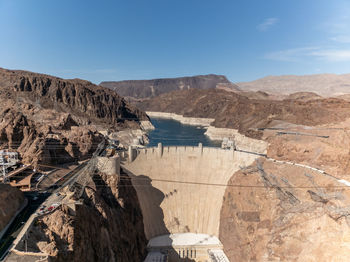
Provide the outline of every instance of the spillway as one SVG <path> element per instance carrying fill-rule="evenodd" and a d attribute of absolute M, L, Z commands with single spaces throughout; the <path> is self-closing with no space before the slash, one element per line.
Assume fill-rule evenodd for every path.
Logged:
<path fill-rule="evenodd" d="M 123 168 L 130 176 L 137 193 L 143 216 L 145 235 L 150 242 L 160 236 L 167 236 L 175 234 L 204 234 L 219 239 L 220 214 L 224 193 L 228 182 L 232 175 L 241 168 L 249 165 L 259 156 L 254 154 L 218 148 L 201 147 L 201 143 L 198 147 L 164 147 L 160 144 L 154 148 L 135 149 L 129 148 L 128 159 L 123 162 Z"/>

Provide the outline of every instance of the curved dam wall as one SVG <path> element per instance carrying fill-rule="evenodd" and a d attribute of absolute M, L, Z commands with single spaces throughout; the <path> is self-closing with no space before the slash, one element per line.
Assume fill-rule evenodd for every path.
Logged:
<path fill-rule="evenodd" d="M 124 170 L 131 176 L 133 185 L 136 190 L 141 206 L 146 237 L 150 239 L 159 235 L 190 232 L 195 233 L 203 233 L 219 237 L 220 212 L 227 183 L 233 174 L 242 167 L 250 165 L 259 155 L 217 148 L 195 147 L 163 147 L 159 144 L 158 148 L 134 149 L 129 149 L 129 159 L 123 164 Z"/>

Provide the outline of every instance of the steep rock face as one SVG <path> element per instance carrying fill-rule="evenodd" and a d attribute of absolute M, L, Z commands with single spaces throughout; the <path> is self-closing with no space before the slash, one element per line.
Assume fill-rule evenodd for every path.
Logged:
<path fill-rule="evenodd" d="M 77 211 L 78 222 L 76 230 L 79 234 L 75 248 L 76 254 L 84 254 L 84 261 L 122 261 L 124 262 L 143 261 L 146 254 L 146 249 L 147 241 L 144 234 L 143 222 L 142 215 L 136 192 L 132 186 L 130 181 L 126 180 L 127 176 L 122 176 L 122 179 L 118 181 L 113 177 L 105 175 L 96 175 L 94 179 L 96 187 L 96 191 L 87 187 L 84 198 L 84 204 Z M 91 250 L 87 252 L 83 246 L 90 245 L 95 247 L 96 251 Z M 92 230 L 86 230 L 88 225 L 94 225 Z M 86 221 L 86 216 L 90 216 L 90 220 Z M 97 232 L 93 228 L 98 228 Z"/>
<path fill-rule="evenodd" d="M 101 134 L 92 128 L 84 126 L 75 126 L 69 114 L 55 114 L 55 117 L 58 117 L 55 122 L 49 122 L 48 126 L 45 122 L 47 115 L 43 110 L 41 121 L 37 121 L 33 120 L 32 115 L 39 117 L 40 113 L 32 112 L 25 110 L 21 111 L 19 108 L 7 107 L 0 114 L 2 121 L 0 124 L 0 146 L 17 150 L 20 154 L 23 162 L 29 164 L 37 165 L 38 164 L 60 164 L 88 158 L 95 151 L 98 144 L 102 141 L 103 137 Z"/>
<path fill-rule="evenodd" d="M 105 130 L 117 131 L 127 128 L 140 128 L 140 121 L 149 119 L 145 113 L 127 103 L 124 99 L 114 92 L 108 89 L 94 85 L 90 82 L 76 79 L 72 80 L 66 80 L 50 76 L 23 71 L 17 71 L 0 69 L 0 116 L 0 148 L 9 148 L 17 150 L 26 164 L 59 164 L 67 162 L 71 162 L 89 157 L 103 137 L 98 131 Z"/>
<path fill-rule="evenodd" d="M 36 136 L 35 124 L 31 121 L 28 121 L 27 117 L 20 112 L 19 112 L 10 108 L 6 108 L 0 115 L 1 119 L 2 119 L 0 133 L 0 137 L 1 141 L 6 141 L 10 147 L 15 147 L 22 143 L 22 139 L 30 139 L 28 138 Z"/>
<path fill-rule="evenodd" d="M 85 189 L 82 195 L 82 204 L 76 206 L 76 212 L 72 213 L 67 206 L 62 206 L 51 214 L 45 216 L 39 219 L 35 226 L 28 235 L 29 249 L 36 252 L 40 251 L 48 253 L 51 261 L 117 261 L 126 262 L 143 261 L 146 255 L 146 248 L 147 242 L 144 233 L 142 214 L 135 191 L 126 175 L 122 175 L 122 177 L 107 175 L 99 173 L 94 176 Z"/>
<path fill-rule="evenodd" d="M 0 89 L 10 97 L 17 100 L 22 97 L 23 99 L 39 105 L 44 108 L 53 108 L 57 111 L 61 111 L 79 116 L 88 119 L 88 121 L 102 123 L 105 125 L 117 126 L 121 122 L 127 122 L 130 120 L 138 121 L 139 120 L 146 120 L 147 116 L 141 111 L 127 104 L 124 99 L 114 92 L 106 88 L 97 86 L 87 81 L 77 79 L 67 80 L 45 75 L 22 71 L 15 71 L 0 69 Z"/>
<path fill-rule="evenodd" d="M 261 161 L 234 174 L 228 184 L 225 194 L 221 212 L 220 239 L 223 243 L 225 252 L 231 261 L 347 261 L 350 248 L 350 213 L 349 206 L 350 196 L 348 190 L 332 178 L 308 169 L 282 164 L 278 164 L 268 161 Z"/>
<path fill-rule="evenodd" d="M 4 229 L 7 224 L 8 224 L 19 208 L 23 205 L 24 201 L 24 197 L 23 193 L 19 190 L 8 185 L 2 184 L 0 184 L 0 197 L 2 201 L 0 203 L 0 231 Z"/>
<path fill-rule="evenodd" d="M 167 93 L 178 90 L 186 90 L 191 88 L 196 89 L 201 89 L 224 88 L 228 88 L 236 90 L 236 88 L 225 76 L 212 74 L 210 75 L 202 75 L 190 77 L 171 78 L 144 80 L 113 81 L 109 81 L 101 82 L 100 86 L 106 87 L 116 91 L 118 93 L 123 96 L 142 99 L 143 98 L 148 98 L 160 95 L 160 94 Z"/>

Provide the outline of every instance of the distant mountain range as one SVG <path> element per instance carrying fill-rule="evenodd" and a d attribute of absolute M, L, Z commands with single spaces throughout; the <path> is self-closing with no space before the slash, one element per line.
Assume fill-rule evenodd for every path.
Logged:
<path fill-rule="evenodd" d="M 221 75 L 210 74 L 208 75 L 202 75 L 186 77 L 172 78 L 166 78 L 147 80 L 106 81 L 101 82 L 100 86 L 109 88 L 130 100 L 142 100 L 158 96 L 165 93 L 181 90 L 196 89 L 223 89 L 227 91 L 231 91 L 236 92 L 251 98 L 266 99 L 282 99 L 289 95 L 296 93 L 300 93 L 311 92 L 321 96 L 328 97 L 343 96 L 347 99 L 346 94 L 350 94 L 350 74 L 337 75 L 335 74 L 321 74 L 298 76 L 294 75 L 274 76 L 269 76 L 248 82 L 231 83 L 225 76 Z M 262 93 L 254 93 L 258 91 L 265 92 L 266 98 L 261 97 Z"/>
<path fill-rule="evenodd" d="M 288 95 L 293 93 L 302 92 L 313 92 L 319 95 L 327 97 L 334 96 L 339 96 L 350 93 L 350 74 L 337 75 L 335 74 L 318 74 L 314 75 L 297 76 L 295 75 L 275 76 L 268 76 L 254 81 L 237 83 L 237 84 L 242 91 L 261 91 L 277 95 Z"/>
<path fill-rule="evenodd" d="M 115 81 L 105 81 L 100 83 L 100 86 L 109 88 L 115 91 L 120 95 L 128 98 L 132 98 L 141 99 L 154 97 L 162 94 L 174 91 L 181 90 L 186 90 L 191 88 L 198 89 L 208 89 L 217 88 L 238 90 L 237 86 L 231 83 L 225 76 L 221 75 L 210 74 L 208 75 L 202 75 L 187 77 L 171 78 L 167 78 L 147 80 L 137 80 Z"/>

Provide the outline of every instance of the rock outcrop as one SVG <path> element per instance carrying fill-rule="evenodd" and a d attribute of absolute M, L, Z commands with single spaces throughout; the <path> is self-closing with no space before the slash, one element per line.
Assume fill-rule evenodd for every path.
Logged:
<path fill-rule="evenodd" d="M 124 99 L 114 92 L 86 81 L 76 79 L 66 80 L 50 76 L 23 71 L 0 69 L 0 102 L 2 106 L 0 110 L 0 148 L 11 148 L 17 150 L 25 163 L 30 163 L 35 165 L 39 163 L 52 164 L 71 162 L 89 157 L 103 137 L 99 132 L 106 130 L 118 131 L 127 128 L 140 128 L 141 121 L 149 119 L 145 113 L 127 103 Z"/>
<path fill-rule="evenodd" d="M 121 261 L 126 262 L 143 261 L 146 255 L 146 249 L 147 241 L 144 234 L 143 221 L 141 211 L 136 193 L 127 175 L 123 174 L 120 176 L 108 175 L 101 173 L 95 173 L 89 180 L 82 193 L 80 200 L 81 204 L 76 204 L 74 211 L 66 205 L 62 205 L 52 213 L 39 218 L 28 234 L 28 250 L 32 252 L 43 252 L 49 255 L 49 261 Z M 79 191 L 81 185 L 77 184 L 73 192 L 75 198 Z M 84 173 L 84 180 L 88 174 Z"/>
<path fill-rule="evenodd" d="M 19 190 L 8 185 L 2 184 L 0 184 L 0 197 L 2 201 L 0 203 L 0 231 L 3 230 L 13 217 L 19 209 L 24 203 L 24 197 L 23 193 Z"/>
<path fill-rule="evenodd" d="M 349 208 L 350 198 L 349 191 L 334 179 L 313 171 L 298 167 L 261 160 L 255 164 L 234 174 L 229 182 L 227 187 L 221 212 L 220 239 L 223 243 L 225 252 L 231 261 L 346 261 L 350 250 L 350 212 Z"/>
<path fill-rule="evenodd" d="M 39 74 L 23 71 L 16 71 L 0 69 L 0 85 L 1 95 L 6 95 L 7 99 L 11 98 L 18 101 L 28 102 L 47 109 L 49 108 L 61 112 L 73 114 L 80 118 L 82 118 L 80 122 L 85 121 L 91 123 L 101 123 L 105 126 L 110 126 L 115 127 L 121 124 L 130 124 L 134 121 L 147 120 L 146 114 L 134 107 L 126 103 L 124 99 L 114 92 L 106 88 L 94 85 L 90 82 L 78 79 L 66 80 L 55 77 Z"/>

